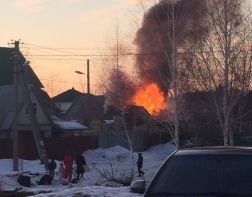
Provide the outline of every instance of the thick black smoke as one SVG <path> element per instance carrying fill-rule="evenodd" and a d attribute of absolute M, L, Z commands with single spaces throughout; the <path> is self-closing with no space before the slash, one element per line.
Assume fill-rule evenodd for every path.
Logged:
<path fill-rule="evenodd" d="M 205 20 L 206 11 L 205 6 L 207 0 L 182 0 L 178 1 L 170 0 L 162 0 L 162 1 L 149 9 L 144 18 L 142 26 L 138 31 L 136 35 L 135 44 L 137 45 L 139 54 L 136 58 L 136 64 L 142 84 L 146 84 L 154 82 L 159 85 L 166 96 L 167 90 L 168 92 L 171 76 L 169 66 L 171 66 L 172 40 L 173 15 L 172 9 L 174 4 L 176 44 L 177 50 L 182 51 L 191 43 L 195 43 L 203 36 L 207 34 L 208 30 Z M 109 81 L 108 79 L 107 97 L 106 95 L 107 106 L 112 105 L 118 108 L 122 107 L 121 105 L 125 106 L 138 89 L 135 81 L 130 78 L 124 73 L 115 69 L 111 71 Z"/>
<path fill-rule="evenodd" d="M 107 106 L 112 105 L 120 109 L 123 107 L 125 107 L 126 104 L 134 94 L 136 90 L 136 85 L 134 81 L 128 75 L 122 71 L 117 69 L 112 69 L 110 73 L 110 77 L 109 77 L 107 86 L 106 95 L 106 104 Z"/>
<path fill-rule="evenodd" d="M 136 65 L 138 69 L 141 80 L 145 83 L 156 82 L 165 93 L 169 87 L 171 76 L 169 66 L 171 66 L 172 42 L 173 16 L 173 4 L 174 6 L 174 10 L 175 40 L 177 51 L 183 51 L 183 48 L 190 43 L 196 42 L 203 36 L 207 34 L 208 30 L 205 20 L 206 10 L 206 0 L 181 0 L 179 1 L 163 0 L 151 8 L 149 10 L 144 17 L 142 27 L 138 30 L 135 41 L 140 55 L 138 55 Z"/>

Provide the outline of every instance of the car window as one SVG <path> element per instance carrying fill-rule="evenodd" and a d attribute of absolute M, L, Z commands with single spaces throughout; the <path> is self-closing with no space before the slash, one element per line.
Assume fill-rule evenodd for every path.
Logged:
<path fill-rule="evenodd" d="M 180 155 L 171 157 L 163 166 L 157 174 L 150 186 L 149 193 L 162 193 L 185 194 L 196 194 L 211 193 L 252 194 L 252 156 L 248 155 Z"/>

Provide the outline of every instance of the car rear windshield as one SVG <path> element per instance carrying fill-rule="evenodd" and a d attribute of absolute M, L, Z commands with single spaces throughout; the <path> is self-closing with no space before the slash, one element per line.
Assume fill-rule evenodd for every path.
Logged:
<path fill-rule="evenodd" d="M 252 155 L 180 155 L 171 157 L 163 166 L 152 183 L 153 183 L 150 189 L 150 193 L 158 193 L 189 194 L 212 193 L 244 194 L 252 194 Z"/>

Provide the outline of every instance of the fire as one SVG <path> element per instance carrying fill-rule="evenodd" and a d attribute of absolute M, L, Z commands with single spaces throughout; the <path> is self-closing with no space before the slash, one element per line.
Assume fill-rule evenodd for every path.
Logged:
<path fill-rule="evenodd" d="M 139 89 L 136 93 L 131 99 L 131 103 L 135 104 L 133 105 L 143 106 L 150 114 L 154 115 L 158 113 L 163 109 L 165 108 L 165 98 L 163 93 L 160 89 L 155 83 L 150 83 L 152 84 L 147 84 L 143 89 Z"/>

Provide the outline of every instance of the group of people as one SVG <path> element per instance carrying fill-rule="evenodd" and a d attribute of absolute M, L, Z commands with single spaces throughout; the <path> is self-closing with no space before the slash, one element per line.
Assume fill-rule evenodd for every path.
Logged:
<path fill-rule="evenodd" d="M 67 180 L 70 182 L 72 181 L 73 167 L 73 158 L 69 151 L 64 155 L 63 163 L 60 163 L 60 165 L 58 169 L 59 177 L 59 179 L 60 181 Z M 75 161 L 76 165 L 76 171 L 73 173 L 76 175 L 75 180 L 77 180 L 77 181 L 81 178 L 83 178 L 83 175 L 85 171 L 84 167 L 86 164 L 85 158 L 80 154 L 76 157 Z M 142 171 L 143 163 L 143 158 L 142 153 L 138 153 L 138 159 L 136 165 L 137 163 L 138 172 L 139 176 L 143 176 L 144 174 L 143 169 Z M 56 161 L 55 163 L 54 159 L 51 159 L 48 166 L 49 171 L 49 175 L 53 181 L 55 170 L 57 168 Z"/>
<path fill-rule="evenodd" d="M 59 179 L 60 181 L 67 180 L 70 182 L 72 181 L 73 167 L 73 158 L 69 151 L 64 155 L 63 163 L 60 163 L 60 165 L 58 169 L 59 177 Z M 83 175 L 85 171 L 84 167 L 86 164 L 85 158 L 80 154 L 75 159 L 76 168 L 74 168 L 75 180 L 80 180 L 78 179 L 83 178 Z M 54 159 L 51 159 L 48 166 L 49 174 L 53 180 L 54 177 L 55 169 L 57 168 L 56 161 L 55 163 Z"/>

